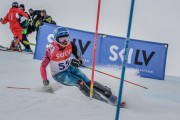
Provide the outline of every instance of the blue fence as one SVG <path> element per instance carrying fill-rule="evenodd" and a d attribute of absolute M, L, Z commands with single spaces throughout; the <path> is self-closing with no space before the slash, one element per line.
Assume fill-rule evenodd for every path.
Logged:
<path fill-rule="evenodd" d="M 139 74 L 140 76 L 163 80 L 165 75 L 166 57 L 167 55 L 168 45 L 163 43 L 150 42 L 139 40 L 137 40 L 131 39 L 129 45 L 129 52 L 128 56 L 127 67 L 129 67 L 139 69 Z M 97 49 L 97 53 L 96 64 L 99 65 L 116 65 L 121 66 L 123 59 L 124 48 L 125 42 L 125 38 L 99 34 L 98 37 Z M 94 33 L 70 28 L 68 28 L 68 29 L 70 33 L 70 38 L 78 47 L 78 48 L 82 53 L 86 61 L 86 65 L 91 65 L 92 61 L 93 50 L 94 40 Z M 53 31 L 57 26 L 49 24 L 44 24 L 39 30 L 38 38 L 34 56 L 34 59 L 38 59 L 40 60 L 42 59 L 47 45 L 51 43 L 53 40 Z"/>

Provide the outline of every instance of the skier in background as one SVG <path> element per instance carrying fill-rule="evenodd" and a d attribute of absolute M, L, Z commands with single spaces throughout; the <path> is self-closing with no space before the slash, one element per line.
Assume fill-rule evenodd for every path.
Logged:
<path fill-rule="evenodd" d="M 47 77 L 46 68 L 49 63 L 50 63 L 50 65 L 52 76 L 56 81 L 64 85 L 69 86 L 76 86 L 80 89 L 82 93 L 89 97 L 90 95 L 90 81 L 87 77 L 78 67 L 84 64 L 84 60 L 81 54 L 78 50 L 76 45 L 72 42 L 70 40 L 69 33 L 67 29 L 63 27 L 57 27 L 54 31 L 54 36 L 55 40 L 51 43 L 47 49 L 46 49 L 44 57 L 40 67 L 40 71 L 44 86 L 49 86 L 49 81 Z M 111 89 L 95 81 L 94 84 L 94 93 L 92 97 L 96 99 L 100 100 L 99 96 L 101 94 L 107 99 L 103 99 L 103 101 L 112 103 L 112 104 L 116 105 L 117 101 L 117 97 L 112 94 Z M 74 55 L 76 59 L 70 59 L 71 54 L 73 54 Z M 101 98 L 102 101 L 102 96 Z"/>
<path fill-rule="evenodd" d="M 30 20 L 26 20 L 24 24 L 26 25 L 22 26 L 23 29 L 22 34 L 22 39 L 21 43 L 24 45 L 25 49 L 22 50 L 25 52 L 32 52 L 30 45 L 30 44 L 27 37 L 28 35 L 27 36 L 28 32 L 28 28 L 30 25 L 29 24 Z M 26 12 L 25 11 L 25 7 L 24 4 L 20 4 L 19 6 L 19 10 L 20 9 L 24 11 L 28 16 L 29 17 L 28 13 Z"/>
<path fill-rule="evenodd" d="M 17 51 L 21 51 L 21 48 L 19 42 L 20 41 L 22 40 L 22 31 L 23 29 L 20 24 L 19 17 L 18 19 L 19 15 L 20 15 L 28 19 L 28 15 L 22 11 L 23 10 L 18 9 L 19 5 L 17 2 L 13 2 L 12 4 L 12 8 L 10 8 L 9 12 L 7 14 L 4 18 L 4 19 L 1 18 L 0 20 L 2 24 L 7 24 L 5 23 L 9 22 L 11 31 L 13 33 L 14 37 L 14 38 L 10 46 L 10 49 L 13 50 Z"/>

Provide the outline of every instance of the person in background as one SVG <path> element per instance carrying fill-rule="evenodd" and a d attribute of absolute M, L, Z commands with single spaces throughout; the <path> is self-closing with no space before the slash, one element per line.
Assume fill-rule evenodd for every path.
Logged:
<path fill-rule="evenodd" d="M 47 47 L 41 64 L 40 69 L 41 76 L 43 80 L 43 84 L 46 88 L 50 83 L 47 77 L 46 67 L 50 64 L 51 73 L 54 80 L 64 85 L 69 86 L 75 86 L 79 88 L 82 93 L 89 97 L 90 95 L 90 81 L 88 78 L 78 67 L 84 64 L 84 60 L 81 53 L 79 51 L 74 43 L 70 41 L 69 32 L 67 28 L 61 27 L 57 27 L 54 31 L 54 38 L 55 40 Z M 99 95 L 101 94 L 107 99 L 102 99 L 107 102 L 109 101 L 113 104 L 116 105 L 117 101 L 117 97 L 112 93 L 111 89 L 107 87 L 96 81 L 94 83 L 94 93 L 92 97 L 99 100 Z M 70 59 L 72 53 L 75 57 L 75 59 Z"/>
<path fill-rule="evenodd" d="M 45 9 L 44 9 L 42 10 L 41 11 L 41 16 L 35 23 L 35 27 L 37 32 L 36 37 L 36 41 L 37 39 L 38 32 L 40 25 L 41 27 L 44 23 L 55 24 L 56 24 L 56 22 L 52 20 L 52 17 L 48 15 L 47 14 Z"/>
<path fill-rule="evenodd" d="M 28 37 L 28 31 L 29 21 L 31 20 L 25 20 L 24 26 L 21 27 L 23 28 L 22 35 L 22 39 L 21 43 L 23 44 L 25 49 L 23 49 L 23 52 L 32 52 L 30 45 L 30 44 L 27 37 Z M 25 8 L 24 4 L 20 4 L 19 7 L 19 9 L 23 10 L 28 16 L 29 16 L 27 12 L 25 12 Z"/>
<path fill-rule="evenodd" d="M 9 10 L 9 11 L 6 16 L 2 19 L 2 17 L 0 20 L 2 24 L 7 24 L 5 23 L 9 22 L 10 27 L 12 34 L 13 32 L 14 38 L 12 42 L 11 41 L 10 49 L 16 51 L 20 51 L 22 50 L 19 43 L 22 39 L 22 31 L 23 29 L 20 24 L 21 24 L 18 17 L 21 15 L 22 16 L 26 18 L 27 19 L 29 19 L 27 14 L 23 11 L 19 9 L 18 10 L 19 4 L 16 2 L 14 2 L 13 1 L 12 6 Z"/>
<path fill-rule="evenodd" d="M 37 20 L 41 18 L 41 10 L 33 10 L 31 7 L 29 10 L 30 19 L 30 23 L 31 27 L 30 29 L 33 33 L 35 30 L 35 25 Z"/>

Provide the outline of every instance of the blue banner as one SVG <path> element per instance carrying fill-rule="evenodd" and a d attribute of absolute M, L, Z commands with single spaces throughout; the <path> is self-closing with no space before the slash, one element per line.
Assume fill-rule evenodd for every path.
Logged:
<path fill-rule="evenodd" d="M 129 49 L 128 60 L 126 66 L 132 68 L 139 69 L 139 72 L 140 76 L 158 79 L 163 80 L 165 75 L 166 58 L 167 52 L 167 48 L 168 48 L 167 44 L 151 42 L 144 41 L 131 39 L 129 43 Z M 121 66 L 123 59 L 125 40 L 125 38 L 123 38 L 107 35 L 98 35 L 97 51 L 96 64 L 99 65 L 114 65 Z M 87 65 L 91 65 L 92 61 L 94 43 L 94 34 L 93 32 L 89 32 L 68 28 L 70 35 L 70 39 L 76 44 L 78 48 L 82 53 Z M 53 40 L 53 31 L 57 26 L 49 24 L 44 24 L 40 29 L 39 31 L 37 43 L 34 56 L 34 59 L 42 59 L 47 45 L 51 43 Z"/>
<path fill-rule="evenodd" d="M 43 57 L 46 49 L 46 45 L 47 47 L 48 45 L 49 44 L 54 40 L 53 31 L 57 26 L 56 25 L 48 24 L 44 23 L 44 25 L 40 27 L 39 28 L 37 40 L 36 45 L 34 57 L 34 59 L 37 59 L 42 60 Z"/>
<path fill-rule="evenodd" d="M 165 69 L 166 61 L 167 49 L 168 45 L 167 44 L 151 42 L 144 41 L 131 39 L 129 43 L 129 49 L 128 60 L 126 66 L 129 67 L 139 69 L 140 73 L 141 76 L 153 78 L 158 79 L 164 79 Z M 107 65 L 116 65 L 120 66 L 122 64 L 123 60 L 124 48 L 125 42 L 125 38 L 116 37 L 112 36 L 107 36 L 106 34 L 106 36 L 101 44 L 101 51 L 105 51 L 103 52 L 101 52 L 100 59 L 100 63 Z"/>

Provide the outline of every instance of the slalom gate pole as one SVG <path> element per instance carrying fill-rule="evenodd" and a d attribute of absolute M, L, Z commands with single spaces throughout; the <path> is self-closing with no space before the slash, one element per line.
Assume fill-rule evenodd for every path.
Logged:
<path fill-rule="evenodd" d="M 99 22 L 100 10 L 101 0 L 98 0 L 98 6 L 97 15 L 96 24 L 96 28 L 94 40 L 94 49 L 93 53 L 92 68 L 92 74 L 91 78 L 90 93 L 90 98 L 92 98 L 93 93 L 94 79 L 94 73 L 96 58 L 96 49 L 98 37 L 98 30 Z"/>
<path fill-rule="evenodd" d="M 117 79 L 120 80 L 121 78 L 115 76 L 101 71 L 95 69 L 95 71 L 103 74 Z M 127 80 L 123 80 L 126 82 L 132 84 L 136 86 L 138 86 L 145 89 L 149 89 L 147 87 L 134 83 Z M 89 69 L 93 69 L 87 66 L 81 65 L 81 66 Z"/>
<path fill-rule="evenodd" d="M 117 107 L 116 111 L 116 115 L 115 120 L 119 120 L 120 108 L 121 101 L 122 97 L 123 86 L 124 82 L 125 71 L 126 69 L 127 58 L 129 50 L 128 51 L 129 47 L 129 43 L 131 28 L 132 20 L 133 16 L 134 4 L 135 0 L 132 0 L 131 3 L 130 11 L 129 20 L 127 34 L 125 45 L 125 50 L 123 62 L 122 67 L 121 79 L 120 84 L 118 99 Z"/>

